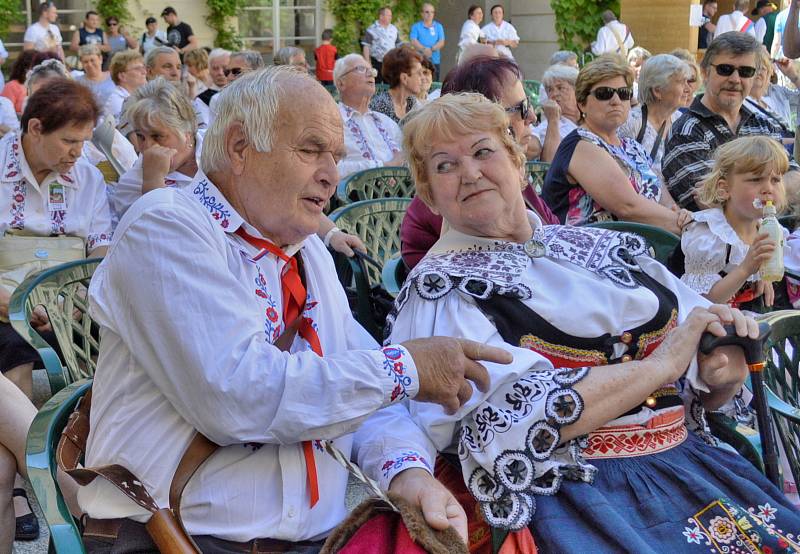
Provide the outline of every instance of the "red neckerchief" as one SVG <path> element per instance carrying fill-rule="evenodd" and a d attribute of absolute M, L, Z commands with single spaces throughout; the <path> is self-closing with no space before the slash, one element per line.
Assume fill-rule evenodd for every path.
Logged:
<path fill-rule="evenodd" d="M 319 356 L 323 356 L 319 338 L 309 318 L 303 316 L 307 295 L 306 289 L 300 276 L 297 259 L 289 256 L 278 246 L 267 240 L 250 236 L 241 225 L 235 233 L 253 246 L 262 251 L 253 258 L 257 259 L 267 252 L 271 253 L 286 263 L 281 276 L 283 316 L 284 327 L 289 326 L 299 318 L 302 318 L 298 330 L 298 334 L 309 343 L 312 350 Z M 303 448 L 307 469 L 307 475 L 310 494 L 310 505 L 312 509 L 319 499 L 319 488 L 313 449 L 311 441 L 302 441 Z"/>

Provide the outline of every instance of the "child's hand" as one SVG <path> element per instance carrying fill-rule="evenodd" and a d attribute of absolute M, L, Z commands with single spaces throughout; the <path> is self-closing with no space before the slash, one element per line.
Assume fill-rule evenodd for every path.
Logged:
<path fill-rule="evenodd" d="M 756 240 L 751 244 L 746 256 L 740 266 L 745 271 L 747 276 L 755 274 L 759 269 L 763 263 L 769 260 L 775 250 L 775 243 L 772 241 L 767 233 L 760 233 L 756 238 Z"/>
<path fill-rule="evenodd" d="M 775 296 L 773 284 L 772 282 L 766 282 L 762 280 L 759 280 L 756 285 L 756 298 L 764 294 L 764 303 L 766 307 L 772 307 L 774 303 L 774 298 Z"/>

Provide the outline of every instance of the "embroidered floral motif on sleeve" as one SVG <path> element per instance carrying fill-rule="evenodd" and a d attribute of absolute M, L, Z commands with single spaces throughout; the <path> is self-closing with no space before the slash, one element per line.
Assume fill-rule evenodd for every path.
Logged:
<path fill-rule="evenodd" d="M 218 202 L 214 195 L 208 195 L 208 182 L 203 178 L 196 186 L 193 192 L 199 199 L 204 207 L 206 207 L 214 219 L 218 221 L 225 230 L 229 225 L 230 212 L 226 209 L 225 204 Z"/>
<path fill-rule="evenodd" d="M 509 529 L 520 529 L 529 523 L 536 509 L 535 495 L 552 495 L 557 492 L 563 479 L 578 480 L 592 483 L 597 469 L 584 461 L 581 455 L 582 438 L 574 439 L 560 446 L 560 428 L 578 420 L 583 410 L 583 398 L 571 387 L 590 373 L 588 367 L 529 372 L 515 382 L 503 385 L 467 417 L 463 419 L 459 440 L 459 453 L 466 483 L 474 497 L 479 501 L 484 517 L 491 526 Z M 520 449 L 499 449 L 505 444 L 525 445 Z"/>
<path fill-rule="evenodd" d="M 104 246 L 110 244 L 112 236 L 110 233 L 101 233 L 99 234 L 89 234 L 87 237 L 87 251 L 90 252 L 96 248 L 100 246 Z"/>
<path fill-rule="evenodd" d="M 347 127 L 348 129 L 355 139 L 361 153 L 362 158 L 369 160 L 376 160 L 375 156 L 366 139 L 359 123 L 352 117 L 350 117 L 347 122 Z"/>
<path fill-rule="evenodd" d="M 388 374 L 393 380 L 395 385 L 391 394 L 391 400 L 394 401 L 408 398 L 407 388 L 412 384 L 411 377 L 405 374 L 405 364 L 404 360 L 405 352 L 400 348 L 393 346 L 388 346 L 381 349 L 385 357 L 384 362 L 384 367 Z"/>
<path fill-rule="evenodd" d="M 405 464 L 409 462 L 421 462 L 429 471 L 433 471 L 427 460 L 423 456 L 416 452 L 412 451 L 405 451 L 393 459 L 385 462 L 382 467 L 382 470 L 384 477 L 388 477 L 391 470 L 400 468 Z"/>
<path fill-rule="evenodd" d="M 24 212 L 27 188 L 27 185 L 24 179 L 15 183 L 12 190 L 12 200 L 10 212 L 11 214 L 11 228 L 18 229 L 23 229 L 25 225 L 25 219 Z"/>

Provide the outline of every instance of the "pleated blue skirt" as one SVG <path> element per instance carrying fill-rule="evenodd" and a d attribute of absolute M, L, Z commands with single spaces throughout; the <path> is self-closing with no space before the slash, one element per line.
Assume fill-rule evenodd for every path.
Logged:
<path fill-rule="evenodd" d="M 708 445 L 691 431 L 683 443 L 665 452 L 637 457 L 589 460 L 599 469 L 594 484 L 565 480 L 555 496 L 536 496 L 537 505 L 531 529 L 540 552 L 557 554 L 584 553 L 714 553 L 735 554 L 800 552 L 800 513 L 785 496 L 747 461 L 736 453 Z"/>

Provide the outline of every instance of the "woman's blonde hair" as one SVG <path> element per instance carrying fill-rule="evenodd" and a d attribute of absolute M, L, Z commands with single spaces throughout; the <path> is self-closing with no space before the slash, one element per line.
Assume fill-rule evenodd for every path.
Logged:
<path fill-rule="evenodd" d="M 124 50 L 113 55 L 110 62 L 109 68 L 112 80 L 115 84 L 119 84 L 119 75 L 127 70 L 128 66 L 132 63 L 138 61 L 145 62 L 143 57 L 137 50 Z"/>
<path fill-rule="evenodd" d="M 787 153 L 783 145 L 771 138 L 763 136 L 749 136 L 735 139 L 718 147 L 714 155 L 714 166 L 712 171 L 706 175 L 699 185 L 700 191 L 700 201 L 704 204 L 714 206 L 724 206 L 725 200 L 720 193 L 720 180 L 727 179 L 733 174 L 755 173 L 760 175 L 768 171 L 774 171 L 782 175 L 789 170 L 789 161 Z M 774 203 L 777 210 L 782 210 L 786 204 L 786 195 L 782 180 L 781 184 L 776 192 Z"/>
<path fill-rule="evenodd" d="M 146 128 L 150 129 L 159 123 L 180 134 L 184 133 L 194 137 L 197 132 L 197 119 L 193 106 L 185 95 L 175 86 L 161 76 L 136 89 L 125 103 L 124 117 L 138 130 Z"/>
<path fill-rule="evenodd" d="M 603 55 L 585 65 L 580 71 L 577 78 L 575 86 L 576 92 L 576 99 L 579 105 L 585 103 L 592 89 L 596 84 L 605 80 L 617 77 L 624 77 L 627 87 L 632 87 L 634 80 L 634 70 L 623 57 L 614 55 Z"/>
<path fill-rule="evenodd" d="M 432 203 L 431 184 L 428 180 L 427 167 L 427 158 L 430 153 L 431 145 L 438 141 L 454 141 L 463 136 L 480 132 L 494 133 L 516 166 L 521 170 L 526 160 L 523 151 L 510 134 L 508 115 L 502 106 L 477 93 L 454 93 L 447 94 L 409 114 L 403 128 L 403 146 L 408 158 L 409 165 L 416 187 L 416 195 L 430 207 Z"/>
<path fill-rule="evenodd" d="M 205 49 L 201 48 L 196 48 L 185 53 L 183 60 L 186 65 L 194 67 L 198 71 L 203 71 L 209 68 L 209 56 Z"/>

